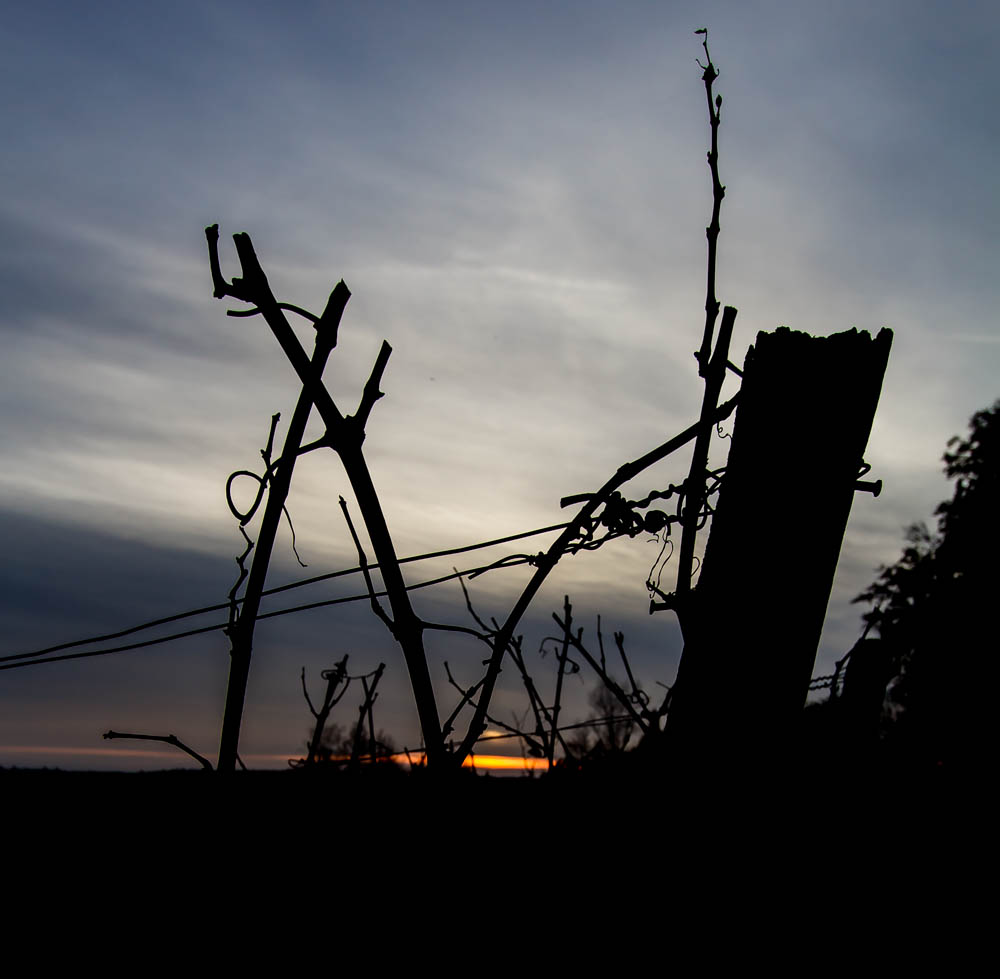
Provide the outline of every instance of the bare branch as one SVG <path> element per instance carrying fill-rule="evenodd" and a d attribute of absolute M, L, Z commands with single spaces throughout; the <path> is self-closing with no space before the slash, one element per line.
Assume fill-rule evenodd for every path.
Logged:
<path fill-rule="evenodd" d="M 369 728 L 369 752 L 371 764 L 375 764 L 376 758 L 376 745 L 372 709 L 374 702 L 377 697 L 376 688 L 386 665 L 381 662 L 373 673 L 361 677 L 365 696 L 363 701 L 359 708 L 359 715 L 350 762 L 351 768 L 356 769 L 360 762 L 360 746 L 366 720 Z M 372 677 L 371 684 L 367 681 Z"/>
<path fill-rule="evenodd" d="M 348 653 L 333 668 L 322 672 L 321 677 L 327 680 L 327 685 L 322 706 L 319 711 L 315 710 L 306 688 L 304 666 L 302 670 L 302 681 L 303 693 L 311 711 L 316 719 L 312 736 L 309 743 L 306 764 L 312 764 L 319 754 L 327 721 L 333 708 L 343 697 L 350 685 L 351 679 L 346 672 Z M 338 696 L 336 690 L 343 684 Z"/>
<path fill-rule="evenodd" d="M 394 624 L 377 599 L 376 593 L 368 567 L 367 560 L 360 541 L 350 516 L 345 499 L 341 496 L 339 502 L 351 535 L 356 547 L 359 561 L 369 594 L 371 605 L 377 617 L 381 619 L 394 636 L 395 630 Z"/>
<path fill-rule="evenodd" d="M 223 296 L 230 295 L 259 307 L 269 326 L 299 377 L 311 400 L 320 412 L 331 436 L 344 437 L 344 419 L 322 382 L 322 371 L 312 364 L 278 305 L 258 260 L 249 235 L 239 232 L 233 236 L 243 271 L 243 278 L 234 278 L 231 284 L 227 284 L 219 272 L 217 281 L 213 272 L 217 295 L 221 286 Z M 210 260 L 218 266 L 218 226 L 213 225 L 205 230 L 209 242 Z M 339 307 L 341 314 L 351 293 L 341 281 L 333 292 L 338 296 L 334 305 L 332 295 L 328 308 L 332 305 Z M 321 342 L 331 350 L 336 342 L 336 329 L 317 331 L 317 342 Z M 337 315 L 331 311 L 331 319 Z M 327 316 L 326 311 L 320 322 Z"/>
<path fill-rule="evenodd" d="M 541 739 L 547 743 L 546 724 L 550 719 L 550 711 L 545 705 L 525 664 L 521 636 L 511 640 L 508 652 L 518 668 L 522 681 L 529 698 L 529 704 L 535 717 L 536 731 Z M 564 750 L 568 753 L 568 748 L 557 730 L 557 737 Z"/>
<path fill-rule="evenodd" d="M 582 628 L 574 635 L 571 631 L 571 621 L 564 621 L 559 618 L 557 613 L 553 613 L 553 618 L 563 631 L 569 643 L 576 648 L 598 675 L 602 682 L 622 705 L 634 721 L 645 733 L 650 728 L 645 719 L 636 711 L 629 697 L 612 677 L 604 670 L 582 643 Z"/>
<path fill-rule="evenodd" d="M 624 648 L 624 632 L 616 631 L 613 635 L 631 687 L 631 699 L 645 707 L 648 702 L 648 697 L 638 686 L 636 682 Z"/>
<path fill-rule="evenodd" d="M 487 634 L 492 635 L 495 631 L 490 629 L 477 614 L 471 602 L 470 596 L 463 579 L 462 574 L 458 572 L 458 569 L 453 567 L 463 593 L 467 609 L 470 615 L 482 629 Z"/>
<path fill-rule="evenodd" d="M 331 292 L 323 312 L 316 324 L 318 334 L 324 336 L 324 340 L 331 348 L 335 348 L 337 344 L 339 326 L 346 298 L 350 297 L 350 291 L 342 278 Z"/>
<path fill-rule="evenodd" d="M 467 704 L 471 702 L 476 693 L 483 683 L 483 679 L 481 679 L 472 687 L 467 690 L 460 686 L 454 678 L 450 670 L 449 662 L 445 661 L 444 665 L 449 682 L 462 695 L 462 699 L 445 721 L 442 730 L 443 736 L 447 736 L 453 729 L 453 723 L 461 711 Z"/>
<path fill-rule="evenodd" d="M 157 741 L 169 744 L 185 752 L 196 760 L 207 770 L 213 770 L 211 763 L 203 756 L 182 742 L 174 734 L 163 736 L 116 732 L 110 730 L 103 734 L 103 738 L 107 740 L 118 739 L 125 739 Z"/>
<path fill-rule="evenodd" d="M 725 187 L 721 185 L 718 168 L 718 130 L 720 121 L 721 95 L 713 99 L 713 84 L 719 73 L 710 59 L 707 41 L 707 29 L 701 29 L 707 64 L 702 65 L 711 127 L 711 148 L 707 155 L 711 172 L 713 192 L 713 207 L 711 220 L 706 232 L 708 247 L 706 302 L 706 320 L 701 349 L 697 354 L 700 376 L 707 377 L 712 346 L 714 327 L 720 305 L 715 293 L 717 252 L 717 242 L 720 230 L 719 220 L 722 200 L 725 194 Z"/>
<path fill-rule="evenodd" d="M 314 325 L 320 323 L 320 317 L 294 304 L 283 302 L 276 302 L 277 308 L 295 313 L 313 323 Z M 254 308 L 243 310 L 227 310 L 227 316 L 234 317 L 248 317 L 260 314 L 264 311 L 259 307 L 252 307 Z"/>
<path fill-rule="evenodd" d="M 444 631 L 455 632 L 472 636 L 483 642 L 492 649 L 493 644 L 489 634 L 485 634 L 473 628 L 445 623 L 437 623 L 432 621 L 421 619 L 421 626 L 426 630 Z"/>
<path fill-rule="evenodd" d="M 231 295 L 260 307 L 272 330 L 299 359 L 303 384 L 285 437 L 280 468 L 269 478 L 269 491 L 254 558 L 239 618 L 230 625 L 231 663 L 218 765 L 219 771 L 233 771 L 237 762 L 238 744 L 255 628 L 273 547 L 289 490 L 296 457 L 299 451 L 313 403 L 319 394 L 333 405 L 321 381 L 323 369 L 336 341 L 335 319 L 339 321 L 350 295 L 342 281 L 335 289 L 323 317 L 326 321 L 322 330 L 317 327 L 316 345 L 310 361 L 275 302 L 248 235 L 240 234 L 234 236 L 244 276 L 227 285 L 221 273 L 218 252 L 218 226 L 205 229 L 216 296 Z M 264 454 L 266 463 L 272 447 L 270 439 Z"/>
<path fill-rule="evenodd" d="M 555 743 L 558 733 L 558 722 L 561 705 L 562 689 L 566 663 L 568 657 L 569 641 L 568 633 L 572 617 L 572 607 L 568 595 L 564 597 L 564 610 L 567 626 L 559 654 L 555 694 L 551 714 L 551 727 L 547 745 L 547 757 L 550 767 L 553 763 Z"/>
<path fill-rule="evenodd" d="M 301 669 L 301 674 L 300 678 L 304 697 L 307 703 L 308 707 L 314 718 L 318 718 L 319 714 L 316 710 L 309 695 L 305 680 L 305 669 L 303 665 Z"/>
<path fill-rule="evenodd" d="M 738 404 L 738 394 L 698 422 L 671 439 L 635 460 L 621 466 L 599 491 L 590 498 L 547 552 L 539 557 L 535 573 L 522 592 L 497 635 L 482 694 L 479 700 L 473 720 L 459 750 L 452 756 L 455 763 L 460 765 L 485 728 L 485 707 L 492 695 L 500 669 L 503 652 L 523 615 L 549 573 L 580 533 L 596 510 L 614 491 L 653 464 L 662 460 L 686 444 L 698 435 L 705 425 L 713 425 L 729 416 Z"/>
<path fill-rule="evenodd" d="M 708 367 L 699 427 L 688 478 L 685 483 L 685 495 L 680 553 L 678 561 L 677 595 L 683 598 L 690 592 L 695 543 L 701 511 L 705 498 L 705 481 L 711 436 L 718 414 L 717 403 L 726 374 L 725 364 L 737 312 L 733 306 L 726 306 L 714 353 Z M 684 627 L 683 614 L 680 623 Z"/>
<path fill-rule="evenodd" d="M 383 397 L 384 393 L 379 390 L 380 383 L 392 349 L 388 342 L 383 340 L 377 359 L 368 380 L 365 385 L 358 409 L 353 418 L 363 438 L 364 430 L 372 408 L 377 400 Z"/>
<path fill-rule="evenodd" d="M 449 664 L 445 662 L 446 673 L 450 684 L 462 694 L 462 700 L 449 717 L 444 726 L 445 735 L 450 732 L 452 723 L 460 712 L 472 699 L 483 683 L 483 679 L 479 680 L 474 686 L 466 690 L 455 680 L 450 670 Z M 539 744 L 531 734 L 491 716 L 487 715 L 489 723 L 506 731 L 512 736 L 520 737 L 528 746 L 532 754 L 538 757 L 547 757 L 547 749 Z M 542 736 L 541 741 L 545 741 L 544 732 L 541 732 Z"/>
<path fill-rule="evenodd" d="M 213 284 L 213 298 L 221 299 L 228 295 L 235 295 L 232 291 L 232 284 L 227 282 L 222 275 L 219 254 L 219 228 L 217 224 L 213 224 L 205 229 L 209 252 L 210 268 Z"/>
<path fill-rule="evenodd" d="M 314 370 L 271 292 L 247 234 L 237 234 L 234 239 L 244 272 L 243 280 L 235 280 L 227 291 L 259 306 L 266 321 L 299 377 L 306 395 L 316 406 L 326 425 L 328 443 L 339 455 L 351 484 L 379 565 L 394 618 L 394 636 L 401 647 L 408 670 L 429 760 L 436 763 L 445 756 L 434 692 L 427 664 L 420 622 L 413 610 L 378 495 L 362 451 L 363 430 L 356 419 L 348 425 L 322 382 L 321 373 Z M 365 416 L 374 402 L 378 383 L 389 351 L 382 351 L 373 374 L 373 386 L 363 398 L 361 414 Z M 210 256 L 218 230 L 208 229 Z M 335 343 L 335 335 L 324 338 L 324 342 Z"/>

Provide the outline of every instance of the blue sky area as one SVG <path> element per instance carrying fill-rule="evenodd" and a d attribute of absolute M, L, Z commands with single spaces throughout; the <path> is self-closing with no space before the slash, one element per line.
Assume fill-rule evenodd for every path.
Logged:
<path fill-rule="evenodd" d="M 229 274 L 235 271 L 230 233 L 250 231 L 277 297 L 318 311 L 341 276 L 353 291 L 326 379 L 345 411 L 352 411 L 383 337 L 394 347 L 365 445 L 400 554 L 423 553 L 560 522 L 559 497 L 584 491 L 695 420 L 702 393 L 692 357 L 703 325 L 705 226 L 711 210 L 707 117 L 694 28 L 708 26 L 722 96 L 721 174 L 728 191 L 722 213 L 718 297 L 739 309 L 733 351 L 739 361 L 758 331 L 785 325 L 815 334 L 892 327 L 895 341 L 867 457 L 885 492 L 855 499 L 815 672 L 827 672 L 861 630 L 855 596 L 900 549 L 903 529 L 951 493 L 939 467 L 946 441 L 997 397 L 998 49 L 1000 14 L 991 2 L 422 3 L 7 3 L 0 63 L 4 141 L 0 211 L 0 403 L 3 650 L 11 654 L 225 599 L 242 543 L 222 492 L 230 471 L 257 467 L 272 412 L 289 418 L 299 385 L 263 321 L 225 317 L 226 304 L 212 299 L 203 228 L 218 221 Z M 210 757 L 216 752 L 229 658 L 224 636 L 214 633 L 147 650 L 0 673 L 0 765 L 147 768 L 174 761 L 99 739 L 106 728 L 176 734 Z M 241 750 L 252 764 L 281 765 L 300 750 L 310 721 L 298 684 L 348 652 L 357 671 L 388 663 L 376 719 L 401 744 L 419 740 L 404 669 L 392 640 L 363 604 L 278 618 L 260 627 Z M 553 667 L 535 654 L 567 592 L 581 624 L 623 630 L 645 687 L 672 682 L 681 644 L 671 615 L 649 616 L 644 581 L 658 546 L 640 537 L 565 561 L 524 623 L 525 643 L 542 683 Z M 307 570 L 298 569 L 284 528 L 273 563 L 275 584 L 356 563 L 336 501 L 350 490 L 335 456 L 312 454 L 299 463 L 289 504 Z M 444 657 L 466 683 L 477 679 L 483 650 L 450 639 L 431 643 L 432 668 L 445 707 Z M 477 579 L 471 589 L 482 614 L 501 616 L 526 578 L 521 568 Z M 453 583 L 419 593 L 418 612 L 462 622 L 461 591 Z M 678 455 L 629 487 L 640 494 L 682 479 L 689 459 Z M 303 590 L 269 608 L 359 591 L 354 579 Z M 448 573 L 456 558 L 407 568 L 412 581 Z M 496 700 L 505 720 L 519 707 L 512 678 Z M 569 698 L 579 714 L 593 680 L 573 678 Z"/>

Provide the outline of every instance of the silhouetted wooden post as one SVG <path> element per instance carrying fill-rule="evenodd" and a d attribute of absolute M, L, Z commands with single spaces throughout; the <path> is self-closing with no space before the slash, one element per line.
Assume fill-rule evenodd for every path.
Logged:
<path fill-rule="evenodd" d="M 854 492 L 860 487 L 858 481 L 892 341 L 892 331 L 882 330 L 875 339 L 857 329 L 821 339 L 780 327 L 775 333 L 761 333 L 748 354 L 729 456 L 699 581 L 680 609 L 685 644 L 668 721 L 671 745 L 679 758 L 767 763 L 775 758 L 804 704 Z"/>

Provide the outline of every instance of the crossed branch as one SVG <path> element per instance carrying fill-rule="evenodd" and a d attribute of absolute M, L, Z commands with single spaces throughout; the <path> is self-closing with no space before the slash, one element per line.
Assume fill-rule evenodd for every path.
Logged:
<path fill-rule="evenodd" d="M 230 296 L 251 305 L 252 309 L 233 312 L 238 316 L 262 315 L 301 381 L 303 387 L 277 472 L 272 480 L 264 521 L 271 535 L 266 550 L 259 541 L 240 620 L 239 643 L 234 634 L 232 667 L 220 759 L 220 770 L 231 769 L 237 746 L 248 672 L 253 631 L 274 533 L 284 502 L 276 503 L 282 489 L 286 497 L 296 454 L 300 454 L 302 431 L 292 431 L 302 407 L 302 430 L 314 404 L 326 425 L 325 435 L 316 444 L 327 445 L 339 454 L 356 498 L 379 566 L 392 614 L 384 618 L 402 649 L 410 677 L 429 765 L 439 764 L 444 749 L 440 723 L 423 645 L 423 624 L 413 611 L 382 509 L 362 449 L 366 424 L 375 403 L 383 396 L 379 386 L 392 349 L 384 340 L 354 415 L 343 416 L 321 379 L 326 360 L 336 343 L 338 325 L 350 293 L 342 280 L 333 291 L 321 317 L 275 299 L 248 235 L 241 232 L 233 236 L 243 275 L 227 282 L 220 267 L 218 225 L 205 228 L 215 298 Z M 313 322 L 317 332 L 317 349 L 310 361 L 285 317 L 284 310 L 295 312 Z"/>

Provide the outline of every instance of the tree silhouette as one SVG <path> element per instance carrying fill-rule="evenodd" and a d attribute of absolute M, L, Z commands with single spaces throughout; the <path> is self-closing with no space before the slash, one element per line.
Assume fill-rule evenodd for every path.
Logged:
<path fill-rule="evenodd" d="M 950 766 L 973 764 L 986 752 L 986 704 L 977 707 L 972 692 L 985 686 L 984 676 L 991 668 L 996 646 L 994 614 L 997 552 L 1000 547 L 1000 517 L 996 508 L 1000 495 L 1000 400 L 972 416 L 968 438 L 952 437 L 943 458 L 945 475 L 956 481 L 953 497 L 936 507 L 937 529 L 933 534 L 923 522 L 908 527 L 904 551 L 897 563 L 881 569 L 878 577 L 856 600 L 875 604 L 864 617 L 889 645 L 897 668 L 888 696 L 896 714 L 888 739 L 896 749 L 916 762 Z"/>

